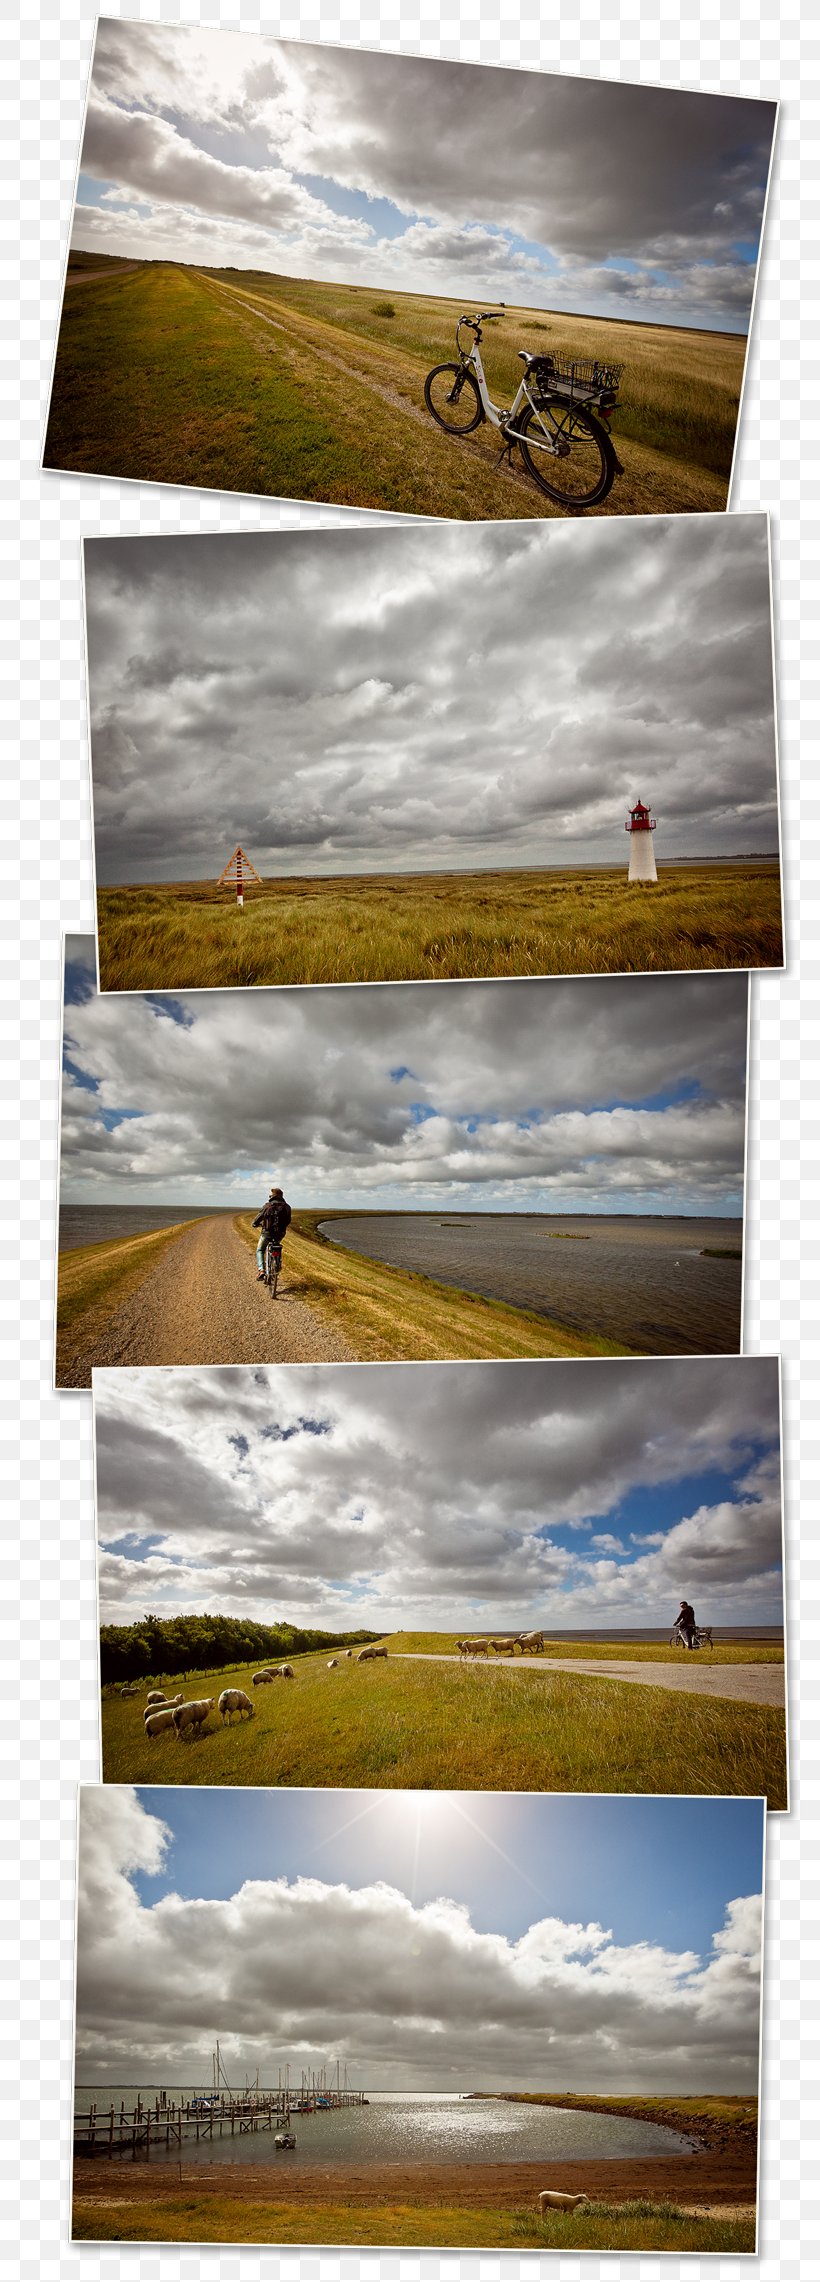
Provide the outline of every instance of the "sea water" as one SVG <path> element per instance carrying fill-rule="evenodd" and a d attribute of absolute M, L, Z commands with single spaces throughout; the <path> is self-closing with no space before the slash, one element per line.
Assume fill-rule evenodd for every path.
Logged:
<path fill-rule="evenodd" d="M 729 1353 L 739 1351 L 741 1335 L 742 1221 L 732 1218 L 462 1214 L 440 1211 L 431 1213 L 339 1217 L 321 1225 L 324 1236 L 371 1259 L 423 1273 L 456 1287 L 528 1309 L 581 1333 L 602 1336 L 645 1353 Z"/>
<path fill-rule="evenodd" d="M 292 2116 L 291 2128 L 298 2140 L 295 2152 L 276 2151 L 270 2130 L 196 2137 L 186 2134 L 180 2154 L 186 2169 L 192 2162 L 258 2162 L 373 2165 L 395 2162 L 455 2165 L 557 2160 L 639 2160 L 670 2157 L 690 2152 L 694 2142 L 670 2130 L 635 2118 L 429 2093 L 402 2095 L 372 2093 L 366 2106 Z M 100 2117 L 122 2101 L 128 2114 L 135 2107 L 138 2091 L 144 2105 L 154 2106 L 158 2087 L 78 2087 L 75 2100 L 76 2113 L 85 2114 L 94 2100 Z M 195 2096 L 195 2088 L 166 2087 L 170 2105 Z M 165 2162 L 166 2150 L 159 2144 L 150 2161 Z M 166 2158 L 178 2164 L 180 2148 L 173 2143 Z"/>

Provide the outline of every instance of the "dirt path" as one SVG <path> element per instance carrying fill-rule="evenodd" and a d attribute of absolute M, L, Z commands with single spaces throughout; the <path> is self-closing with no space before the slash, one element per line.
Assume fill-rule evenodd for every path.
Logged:
<path fill-rule="evenodd" d="M 524 1667 L 626 1681 L 634 1684 L 654 1686 L 669 1691 L 709 1696 L 785 1708 L 785 1667 L 781 1665 L 722 1665 L 682 1656 L 679 1662 L 657 1663 L 565 1658 L 556 1659 L 544 1656 L 498 1657 L 492 1659 L 493 1667 L 512 1670 Z M 467 1662 L 454 1653 L 438 1656 L 431 1652 L 410 1653 L 406 1660 Z M 485 1658 L 473 1659 L 478 1668 L 484 1668 Z"/>
<path fill-rule="evenodd" d="M 105 268 L 101 269 L 69 271 L 66 277 L 66 288 L 82 282 L 90 281 L 101 278 L 107 278 L 112 282 L 122 277 L 130 274 L 141 265 L 135 262 L 130 262 L 115 270 Z"/>
<path fill-rule="evenodd" d="M 254 1255 L 231 1221 L 223 1216 L 198 1221 L 165 1251 L 158 1264 L 112 1314 L 94 1342 L 75 1349 L 73 1385 L 89 1385 L 92 1367 L 117 1365 L 210 1364 L 279 1361 L 348 1361 L 354 1359 L 343 1337 L 325 1327 L 306 1303 L 290 1293 L 285 1244 L 283 1274 L 275 1302 L 257 1281 Z"/>

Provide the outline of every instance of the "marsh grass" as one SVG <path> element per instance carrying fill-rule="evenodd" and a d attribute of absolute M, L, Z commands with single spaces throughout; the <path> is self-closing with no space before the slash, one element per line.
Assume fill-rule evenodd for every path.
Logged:
<path fill-rule="evenodd" d="M 210 881 L 100 888 L 97 901 L 102 988 L 112 991 L 279 985 L 777 966 L 783 956 L 779 867 L 776 861 L 674 867 L 647 890 L 630 886 L 624 873 L 601 868 L 267 880 L 250 891 L 241 913 L 230 895 Z"/>
<path fill-rule="evenodd" d="M 254 2200 L 204 2190 L 163 2195 L 155 2202 L 130 2190 L 118 2171 L 113 2177 L 110 2198 L 103 2201 L 83 2195 L 80 2170 L 74 2195 L 72 2235 L 78 2241 L 135 2241 L 402 2246 L 450 2246 L 456 2248 L 654 2250 L 714 2253 L 749 2252 L 755 2249 L 755 2222 L 731 2217 L 701 2217 L 667 2202 L 592 2203 L 575 2212 L 554 2212 L 548 2220 L 527 2212 L 502 2211 L 490 2204 L 427 2204 L 410 2196 L 401 2204 L 375 2198 L 372 2205 L 330 2199 L 324 2204 Z"/>
<path fill-rule="evenodd" d="M 107 269 L 104 256 L 94 259 L 105 274 L 64 295 L 44 458 L 48 467 L 461 519 L 540 518 L 562 514 L 522 472 L 498 468 L 498 434 L 486 425 L 461 444 L 434 427 L 423 406 L 423 380 L 430 365 L 451 358 L 458 303 L 436 297 L 394 294 L 391 318 L 356 288 L 245 271 L 207 272 L 158 263 Z M 517 350 L 537 326 L 539 345 L 621 358 L 628 368 L 613 432 L 626 471 L 597 513 L 721 511 L 725 508 L 746 345 L 742 337 L 560 316 L 510 309 L 486 344 L 490 393 L 509 402 L 520 376 Z"/>
<path fill-rule="evenodd" d="M 147 1741 L 143 1729 L 143 1699 L 105 1696 L 102 1706 L 103 1770 L 105 1782 L 410 1789 L 767 1794 L 771 1807 L 786 1805 L 785 1718 L 778 1710 L 709 1697 L 664 1695 L 661 1719 L 657 1690 L 628 1682 L 522 1668 L 513 1677 L 499 1666 L 415 1663 L 398 1659 L 358 1666 L 345 1660 L 329 1672 L 325 1651 L 295 1660 L 295 1681 L 253 1689 L 253 1664 L 237 1670 L 234 1681 L 254 1699 L 255 1718 L 223 1729 L 214 1713 L 197 1741 L 186 1744 L 169 1732 Z M 198 1675 L 196 1688 L 218 1697 L 223 1675 Z"/>

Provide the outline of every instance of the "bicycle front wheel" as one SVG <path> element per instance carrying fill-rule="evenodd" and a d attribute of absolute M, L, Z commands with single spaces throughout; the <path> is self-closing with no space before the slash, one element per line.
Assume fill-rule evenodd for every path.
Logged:
<path fill-rule="evenodd" d="M 548 497 L 574 512 L 603 502 L 612 487 L 617 465 L 615 452 L 606 430 L 589 410 L 573 405 L 560 396 L 526 405 L 515 422 L 521 455 L 530 476 Z"/>
<path fill-rule="evenodd" d="M 424 382 L 424 397 L 428 410 L 439 425 L 450 434 L 465 435 L 473 431 L 485 417 L 478 388 L 472 374 L 463 366 L 452 363 L 432 369 Z"/>

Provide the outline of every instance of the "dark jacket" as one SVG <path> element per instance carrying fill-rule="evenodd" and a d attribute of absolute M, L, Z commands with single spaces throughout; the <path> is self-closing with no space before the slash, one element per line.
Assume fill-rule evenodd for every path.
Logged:
<path fill-rule="evenodd" d="M 681 1608 L 678 1616 L 675 1622 L 687 1629 L 691 1628 L 695 1629 L 695 1616 L 694 1611 L 690 1604 L 684 1603 Z"/>
<path fill-rule="evenodd" d="M 258 1216 L 253 1221 L 254 1228 L 262 1227 L 269 1238 L 275 1242 L 281 1242 L 291 1221 L 291 1208 L 283 1198 L 269 1199 Z"/>

